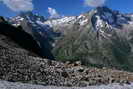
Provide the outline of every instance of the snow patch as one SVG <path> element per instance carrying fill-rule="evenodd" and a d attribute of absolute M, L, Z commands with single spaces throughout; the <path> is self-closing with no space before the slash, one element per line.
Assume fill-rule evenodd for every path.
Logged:
<path fill-rule="evenodd" d="M 24 19 L 23 17 L 18 16 L 16 17 L 11 19 L 9 22 L 11 22 L 12 25 L 17 27 L 18 26 L 19 26 Z"/>
<path fill-rule="evenodd" d="M 86 24 L 88 21 L 88 19 L 86 19 L 79 22 L 79 23 L 81 26 Z"/>
<path fill-rule="evenodd" d="M 58 25 L 67 24 L 76 22 L 75 21 L 76 17 L 74 16 L 70 17 L 65 17 L 60 19 L 50 20 L 44 22 L 44 24 L 46 24 L 50 26 L 51 27 Z"/>
<path fill-rule="evenodd" d="M 103 26 L 103 22 L 100 17 L 100 16 L 97 15 L 96 17 L 97 19 L 96 26 L 96 30 L 100 30 Z"/>

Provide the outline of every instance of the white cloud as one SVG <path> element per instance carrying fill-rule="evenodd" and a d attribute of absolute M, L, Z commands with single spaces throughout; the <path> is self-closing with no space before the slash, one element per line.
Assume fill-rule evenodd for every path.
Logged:
<path fill-rule="evenodd" d="M 56 9 L 49 7 L 48 8 L 48 13 L 50 14 L 50 18 L 59 18 L 60 16 L 56 10 Z"/>
<path fill-rule="evenodd" d="M 85 5 L 92 7 L 96 7 L 104 5 L 104 4 L 106 0 L 85 0 Z"/>
<path fill-rule="evenodd" d="M 1 0 L 4 4 L 12 10 L 15 11 L 32 11 L 34 6 L 33 5 L 32 0 Z"/>

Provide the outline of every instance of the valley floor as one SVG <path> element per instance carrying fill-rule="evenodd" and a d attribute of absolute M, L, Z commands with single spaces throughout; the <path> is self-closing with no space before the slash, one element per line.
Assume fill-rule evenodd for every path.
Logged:
<path fill-rule="evenodd" d="M 51 86 L 47 86 L 35 85 L 29 84 L 17 83 L 13 83 L 5 81 L 0 81 L 0 89 L 133 89 L 133 83 L 129 85 L 124 84 L 126 85 L 115 84 L 105 85 L 95 86 L 81 87 L 61 87 Z"/>

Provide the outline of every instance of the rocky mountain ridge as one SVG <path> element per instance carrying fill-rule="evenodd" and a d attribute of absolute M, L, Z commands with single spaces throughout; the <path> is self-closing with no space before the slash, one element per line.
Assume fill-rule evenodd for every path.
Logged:
<path fill-rule="evenodd" d="M 9 21 L 11 23 L 17 23 L 12 25 L 17 26 L 18 26 L 18 24 L 28 33 L 34 37 L 42 48 L 44 51 L 47 47 L 48 49 L 48 53 L 50 60 L 51 58 L 49 54 L 50 52 L 55 58 L 56 59 L 62 61 L 74 61 L 78 60 L 82 62 L 84 64 L 88 66 L 93 66 L 92 65 L 100 67 L 114 67 L 119 69 L 132 70 L 131 66 L 133 66 L 132 63 L 132 35 L 131 35 L 133 30 L 132 28 L 133 20 L 132 13 L 131 15 L 127 14 L 123 14 L 117 11 L 114 11 L 106 7 L 99 7 L 86 13 L 79 15 L 81 16 L 64 17 L 59 19 L 41 20 L 40 16 L 37 16 L 31 13 L 27 15 L 27 13 L 14 18 Z M 17 18 L 17 21 L 13 21 L 16 20 Z"/>

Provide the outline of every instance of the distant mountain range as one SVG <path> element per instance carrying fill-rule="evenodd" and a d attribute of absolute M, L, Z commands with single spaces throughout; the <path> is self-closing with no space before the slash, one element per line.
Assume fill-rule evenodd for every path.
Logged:
<path fill-rule="evenodd" d="M 97 8 L 90 11 L 79 16 L 74 16 L 64 17 L 56 19 L 46 19 L 42 16 L 36 15 L 31 12 L 22 13 L 19 15 L 15 17 L 8 19 L 7 20 L 8 24 L 12 25 L 15 28 L 19 28 L 26 33 L 26 34 L 31 36 L 36 43 L 36 44 L 35 48 L 39 47 L 40 54 L 42 58 L 43 57 L 50 59 L 54 59 L 62 61 L 80 61 L 85 65 L 89 66 L 104 67 L 108 67 L 122 69 L 133 71 L 132 66 L 133 68 L 133 18 L 133 14 L 125 14 L 121 13 L 118 11 L 114 11 L 106 7 L 97 7 Z M 29 43 L 24 43 L 25 45 L 29 45 L 28 47 L 33 44 Z M 34 49 L 34 47 L 31 47 L 31 49 Z M 38 53 L 38 49 L 35 53 Z"/>

